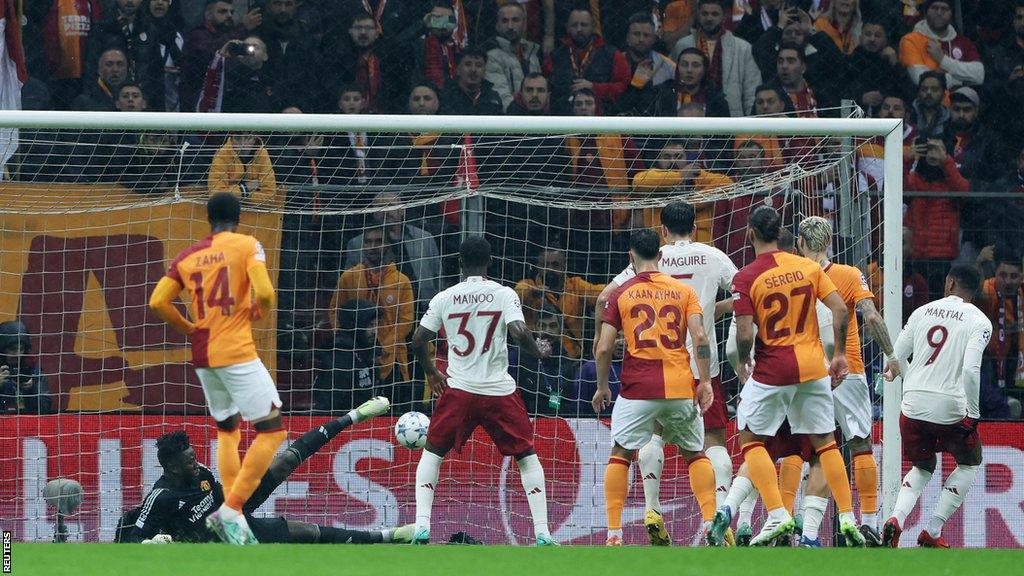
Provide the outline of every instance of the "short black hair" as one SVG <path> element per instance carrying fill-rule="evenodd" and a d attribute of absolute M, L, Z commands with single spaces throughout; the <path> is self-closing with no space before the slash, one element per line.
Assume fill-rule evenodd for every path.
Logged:
<path fill-rule="evenodd" d="M 520 84 L 520 91 L 521 91 L 527 80 L 544 79 L 547 87 L 550 89 L 550 82 L 546 76 L 539 72 L 532 72 L 525 75 L 523 79 Z M 518 4 L 514 4 L 512 5 L 518 6 Z"/>
<path fill-rule="evenodd" d="M 793 252 L 795 245 L 795 235 L 787 229 L 781 228 L 779 231 L 777 242 L 780 250 L 788 252 Z"/>
<path fill-rule="evenodd" d="M 646 261 L 657 260 L 660 249 L 660 239 L 657 233 L 650 229 L 645 228 L 632 232 L 629 244 L 631 250 L 640 258 Z"/>
<path fill-rule="evenodd" d="M 806 64 L 806 55 L 803 48 L 795 43 L 789 42 L 784 42 L 779 45 L 778 51 L 776 53 L 777 57 L 784 50 L 792 50 L 796 53 L 797 57 L 802 63 Z"/>
<path fill-rule="evenodd" d="M 947 91 L 948 85 L 945 73 L 935 70 L 929 70 L 921 74 L 918 83 L 918 89 L 922 85 L 924 81 L 930 78 L 935 79 L 939 82 L 944 92 L 946 89 Z"/>
<path fill-rule="evenodd" d="M 884 19 L 877 17 L 872 17 L 864 18 L 862 22 L 862 27 L 864 26 L 871 25 L 878 26 L 883 29 L 887 39 L 888 40 L 892 35 L 889 29 L 889 25 Z"/>
<path fill-rule="evenodd" d="M 486 63 L 487 59 L 487 53 L 482 48 L 475 46 L 466 46 L 456 57 L 456 65 L 460 64 L 466 57 L 476 57 L 482 60 Z"/>
<path fill-rule="evenodd" d="M 349 21 L 349 25 L 350 29 L 356 22 L 367 20 L 372 20 L 376 23 L 374 16 L 364 10 L 359 10 L 354 13 L 351 17 Z"/>
<path fill-rule="evenodd" d="M 219 192 L 210 196 L 207 203 L 207 213 L 209 224 L 232 224 L 236 225 L 240 222 L 241 207 L 240 200 L 235 194 L 228 192 Z"/>
<path fill-rule="evenodd" d="M 165 468 L 171 458 L 188 450 L 191 446 L 190 440 L 186 432 L 182 430 L 178 430 L 161 436 L 156 440 L 157 454 L 157 458 L 160 465 Z"/>
<path fill-rule="evenodd" d="M 955 281 L 960 290 L 969 292 L 972 296 L 978 292 L 981 284 L 981 275 L 979 271 L 976 267 L 964 265 L 953 265 L 950 270 L 947 276 Z"/>
<path fill-rule="evenodd" d="M 779 214 L 775 209 L 768 206 L 760 206 L 753 211 L 748 220 L 748 226 L 755 231 L 757 238 L 764 242 L 773 242 L 779 239 L 781 224 L 781 218 Z"/>
<path fill-rule="evenodd" d="M 628 19 L 627 28 L 634 24 L 645 24 L 655 26 L 655 23 L 650 12 L 639 11 L 632 14 Z"/>
<path fill-rule="evenodd" d="M 718 5 L 720 7 L 725 11 L 727 9 L 725 0 L 698 0 L 697 5 L 698 10 L 701 5 L 710 4 Z"/>
<path fill-rule="evenodd" d="M 679 235 L 687 235 L 692 234 L 695 220 L 695 209 L 692 204 L 684 201 L 674 201 L 669 203 L 662 209 L 661 216 L 661 222 L 671 233 Z"/>
<path fill-rule="evenodd" d="M 488 267 L 491 257 L 491 247 L 489 242 L 484 237 L 477 235 L 473 236 L 468 236 L 460 245 L 459 251 L 460 255 L 460 259 L 464 267 L 475 268 Z"/>

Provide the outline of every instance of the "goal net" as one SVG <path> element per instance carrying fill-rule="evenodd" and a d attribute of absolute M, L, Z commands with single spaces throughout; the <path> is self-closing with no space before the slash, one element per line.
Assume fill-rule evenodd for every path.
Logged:
<path fill-rule="evenodd" d="M 745 240 L 746 216 L 760 204 L 775 207 L 790 231 L 806 216 L 820 215 L 833 222 L 832 260 L 860 267 L 869 277 L 892 334 L 900 328 L 901 130 L 895 120 L 552 118 L 192 115 L 23 113 L 2 115 L 4 126 L 19 127 L 17 152 L 6 161 L 0 192 L 0 318 L 22 323 L 0 333 L 8 370 L 0 419 L 0 524 L 21 540 L 51 540 L 57 518 L 42 493 L 47 480 L 72 478 L 85 489 L 80 508 L 65 519 L 69 540 L 112 541 L 123 513 L 137 506 L 161 474 L 154 443 L 161 434 L 181 429 L 188 432 L 200 462 L 215 467 L 216 435 L 190 360 L 189 342 L 163 324 L 147 307 L 148 297 L 174 255 L 209 234 L 203 201 L 213 191 L 232 191 L 245 199 L 240 231 L 263 242 L 278 293 L 279 311 L 255 325 L 260 356 L 275 376 L 291 438 L 379 393 L 392 398 L 393 412 L 345 431 L 283 483 L 258 513 L 326 525 L 373 528 L 409 523 L 414 518 L 414 475 L 419 453 L 396 444 L 394 420 L 405 411 L 432 412 L 422 372 L 412 360 L 408 341 L 431 296 L 459 280 L 457 248 L 465 234 L 483 234 L 492 245 L 491 277 L 519 291 L 529 326 L 557 352 L 545 362 L 511 349 L 511 372 L 534 420 L 536 448 L 547 475 L 550 522 L 554 538 L 562 543 L 601 544 L 605 534 L 603 472 L 611 444 L 607 415 L 594 415 L 593 305 L 600 288 L 626 266 L 629 231 L 659 225 L 659 209 L 671 200 L 684 199 L 697 206 L 696 241 L 714 244 L 742 267 L 754 257 Z M 531 542 L 532 525 L 515 464 L 497 452 L 481 429 L 462 450 L 446 457 L 434 507 L 434 539 L 462 530 L 487 543 Z M 682 459 L 668 447 L 660 502 L 675 542 L 690 544 L 701 525 Z M 901 477 L 898 443 L 881 441 L 896 437 L 896 404 L 873 392 L 876 424 L 873 435 L 887 510 Z M 644 543 L 642 484 L 635 470 L 624 516 L 627 543 Z M 722 383 L 733 419 L 739 386 L 724 353 L 727 316 L 718 322 Z M 881 364 L 878 349 L 863 332 L 865 369 L 872 389 Z M 431 349 L 442 366 L 449 353 L 443 335 Z M 740 463 L 732 420 L 727 431 L 736 466 Z"/>

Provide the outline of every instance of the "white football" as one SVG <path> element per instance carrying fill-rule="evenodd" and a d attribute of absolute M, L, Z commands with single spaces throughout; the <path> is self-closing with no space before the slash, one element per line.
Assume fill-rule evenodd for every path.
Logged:
<path fill-rule="evenodd" d="M 425 415 L 419 412 L 407 412 L 400 417 L 397 422 L 395 428 L 395 435 L 398 443 L 410 449 L 420 449 L 425 445 L 427 438 L 427 434 L 430 423 L 430 419 Z"/>

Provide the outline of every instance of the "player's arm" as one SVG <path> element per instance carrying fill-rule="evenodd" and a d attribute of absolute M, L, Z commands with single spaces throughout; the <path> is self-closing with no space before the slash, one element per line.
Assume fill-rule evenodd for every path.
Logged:
<path fill-rule="evenodd" d="M 736 317 L 736 356 L 737 366 L 736 372 L 741 384 L 745 384 L 752 372 L 752 365 L 751 352 L 753 348 L 754 339 L 753 324 L 753 315 L 740 315 Z"/>
<path fill-rule="evenodd" d="M 703 314 L 690 314 L 687 319 L 687 326 L 690 339 L 692 343 L 696 360 L 699 382 L 695 391 L 694 401 L 699 407 L 702 414 L 706 412 L 713 400 L 713 390 L 711 386 L 710 366 L 711 352 L 711 345 L 703 324 Z"/>
<path fill-rule="evenodd" d="M 197 326 L 182 315 L 173 304 L 183 287 L 178 281 L 165 275 L 158 283 L 149 300 L 149 306 L 159 318 L 172 326 L 178 332 L 187 335 L 193 334 Z"/>
<path fill-rule="evenodd" d="M 257 319 L 264 317 L 272 310 L 276 303 L 276 295 L 267 269 L 265 265 L 261 263 L 250 266 L 246 272 L 250 282 L 253 287 L 255 294 L 255 305 L 254 318 Z"/>
<path fill-rule="evenodd" d="M 876 308 L 874 301 L 872 297 L 868 297 L 857 302 L 856 308 L 861 314 L 864 322 L 874 340 L 881 348 L 886 358 L 886 363 L 894 377 L 899 376 L 900 372 L 899 361 L 895 356 L 892 342 L 883 318 Z"/>
<path fill-rule="evenodd" d="M 916 325 L 915 320 L 917 316 L 916 311 L 910 318 L 905 326 L 901 331 L 893 347 L 893 354 L 898 362 L 907 362 L 913 353 L 913 348 L 914 330 Z M 899 374 L 892 374 L 887 368 L 883 374 L 883 378 L 887 381 L 893 381 Z"/>
<path fill-rule="evenodd" d="M 716 302 L 714 310 L 714 317 L 716 321 L 725 316 L 733 312 L 733 298 L 726 298 Z"/>
<path fill-rule="evenodd" d="M 528 354 L 536 358 L 544 359 L 549 357 L 551 350 L 547 348 L 542 350 L 538 345 L 531 332 L 527 327 L 524 321 L 520 320 L 516 320 L 509 323 L 507 326 L 510 339 Z"/>
<path fill-rule="evenodd" d="M 967 416 L 972 419 L 980 418 L 979 402 L 980 384 L 980 374 L 983 355 L 988 344 L 991 334 L 991 324 L 987 326 L 979 325 L 972 334 L 966 350 L 962 367 L 962 378 L 967 406 Z"/>
<path fill-rule="evenodd" d="M 164 490 L 160 488 L 156 488 L 147 495 L 142 504 L 140 514 L 136 521 L 134 537 L 139 543 L 143 540 L 152 539 L 159 534 L 166 518 L 169 513 L 173 513 L 172 508 L 168 506 L 169 499 L 160 497 Z"/>
<path fill-rule="evenodd" d="M 833 290 L 822 300 L 832 313 L 833 319 L 833 335 L 835 339 L 835 345 L 832 352 L 830 370 L 833 388 L 841 384 L 849 371 L 846 355 L 846 346 L 849 321 L 849 314 L 845 303 L 837 290 Z"/>
<path fill-rule="evenodd" d="M 595 321 L 595 327 L 594 331 L 595 337 L 592 353 L 596 359 L 597 346 L 600 339 L 602 329 L 604 312 L 611 294 L 618 288 L 619 284 L 613 280 L 607 284 L 597 297 L 594 307 Z"/>
<path fill-rule="evenodd" d="M 595 413 L 599 413 L 611 403 L 611 394 L 609 384 L 609 373 L 618 329 L 607 323 L 602 324 L 595 351 L 595 360 L 597 371 L 597 388 L 591 403 Z"/>
<path fill-rule="evenodd" d="M 445 379 L 443 374 L 437 369 L 434 359 L 429 350 L 429 345 L 437 336 L 436 332 L 425 327 L 421 324 L 416 329 L 413 336 L 411 345 L 412 351 L 417 362 L 423 370 L 428 382 L 432 395 L 439 396 L 445 387 Z"/>

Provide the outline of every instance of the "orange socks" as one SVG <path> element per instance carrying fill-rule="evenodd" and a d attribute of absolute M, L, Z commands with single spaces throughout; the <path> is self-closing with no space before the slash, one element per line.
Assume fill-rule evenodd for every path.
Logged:
<path fill-rule="evenodd" d="M 231 431 L 226 431 L 218 428 L 217 433 L 218 444 L 217 449 L 217 466 L 225 494 L 229 494 L 241 467 L 241 462 L 239 454 L 239 448 L 241 437 L 240 431 L 237 427 Z"/>
<path fill-rule="evenodd" d="M 765 507 L 769 512 L 783 508 L 782 500 L 778 484 L 778 479 L 774 463 L 765 448 L 763 442 L 752 442 L 742 446 L 741 448 L 750 478 L 760 494 Z"/>
<path fill-rule="evenodd" d="M 608 527 L 609 531 L 622 529 L 622 513 L 628 490 L 628 481 L 629 461 L 619 457 L 611 456 L 605 469 L 604 486 Z M 713 484 L 712 486 L 712 502 L 713 500 Z"/>
<path fill-rule="evenodd" d="M 713 467 L 710 460 L 702 455 L 688 462 L 688 471 L 691 488 L 698 502 L 701 512 L 704 521 L 710 522 L 714 517 L 716 506 L 715 496 L 716 492 L 716 480 Z"/>
<path fill-rule="evenodd" d="M 800 455 L 792 455 L 784 458 L 780 464 L 779 475 L 779 487 L 783 505 L 787 511 L 792 515 L 796 495 L 800 485 L 804 462 Z"/>
<path fill-rule="evenodd" d="M 876 514 L 878 509 L 878 476 L 877 465 L 871 452 L 856 454 L 853 459 L 854 482 L 858 492 L 862 515 L 866 514 L 871 515 Z"/>
<path fill-rule="evenodd" d="M 283 428 L 275 431 L 269 431 L 257 432 L 255 439 L 248 449 L 237 477 L 232 485 L 230 494 L 226 497 L 225 504 L 238 511 L 242 511 L 243 506 L 258 486 L 261 479 L 268 469 L 274 457 L 277 448 L 287 437 L 287 433 Z"/>
<path fill-rule="evenodd" d="M 839 513 L 848 513 L 852 511 L 852 494 L 844 462 L 835 442 L 833 441 L 818 449 L 817 452 L 822 469 L 834 499 Z"/>

